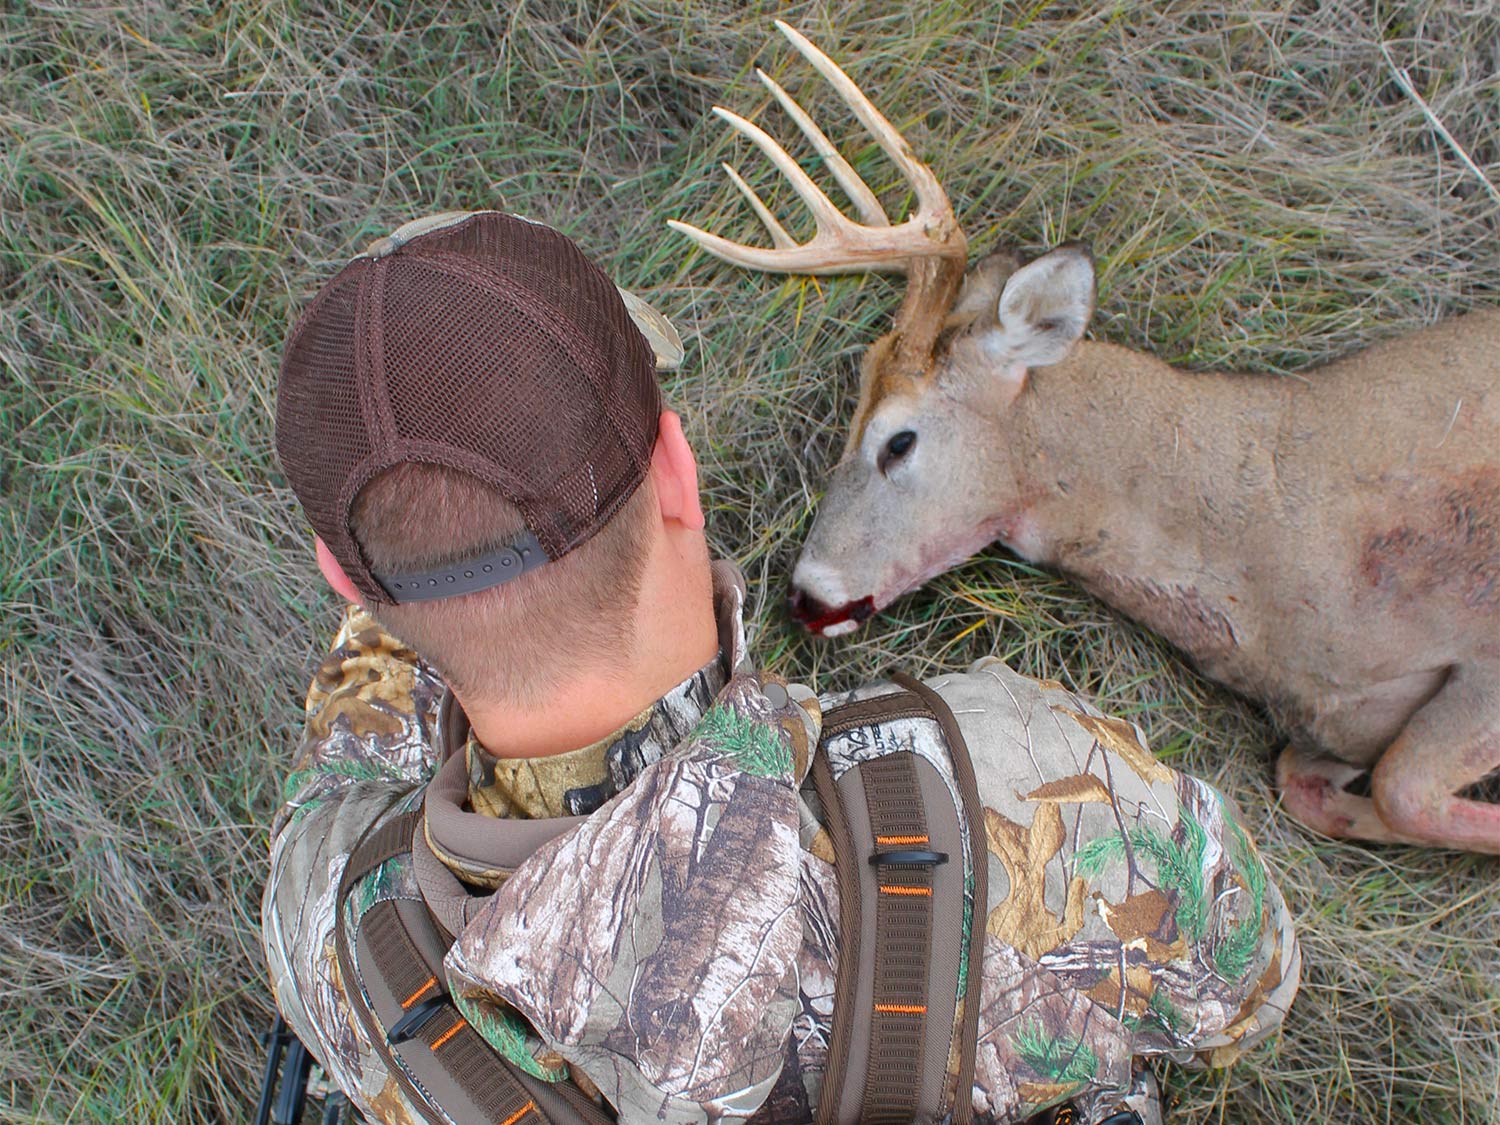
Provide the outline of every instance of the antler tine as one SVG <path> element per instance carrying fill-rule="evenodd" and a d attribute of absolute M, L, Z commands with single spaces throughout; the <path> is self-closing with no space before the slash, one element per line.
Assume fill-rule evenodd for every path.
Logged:
<path fill-rule="evenodd" d="M 807 243 L 787 248 L 766 248 L 743 245 L 676 219 L 669 219 L 667 226 L 691 239 L 708 252 L 732 264 L 768 272 L 787 273 L 831 274 L 877 272 L 907 273 L 911 246 L 893 246 L 883 255 L 878 247 L 874 251 L 846 257 L 836 256 L 833 252 L 836 240 L 819 235 Z"/>
<path fill-rule="evenodd" d="M 868 226 L 889 226 L 890 222 L 878 198 L 801 106 L 773 79 L 763 70 L 757 68 L 758 77 L 822 157 L 835 178 L 857 209 Z"/>
<path fill-rule="evenodd" d="M 769 233 L 774 246 L 780 249 L 794 248 L 798 245 L 770 211 L 751 186 L 744 180 L 733 166 L 726 162 L 721 164 L 722 168 L 750 205 Z"/>
<path fill-rule="evenodd" d="M 846 228 L 851 224 L 826 195 L 776 140 L 753 123 L 725 108 L 715 106 L 712 112 L 758 146 L 791 183 L 792 187 L 814 215 L 819 233 Z"/>
<path fill-rule="evenodd" d="M 915 190 L 917 205 L 903 222 L 893 225 L 876 196 L 808 114 L 778 83 L 759 70 L 760 79 L 823 159 L 865 222 L 858 223 L 844 214 L 778 142 L 758 126 L 725 108 L 715 107 L 713 113 L 757 146 L 783 175 L 814 216 L 816 231 L 808 242 L 797 244 L 735 168 L 725 165 L 726 172 L 770 234 L 773 248 L 737 243 L 675 219 L 667 224 L 717 257 L 737 265 L 771 272 L 828 274 L 879 271 L 910 273 L 913 277 L 899 320 L 911 319 L 907 307 L 915 309 L 943 303 L 962 274 L 968 247 L 946 195 L 931 170 L 917 159 L 897 131 L 838 66 L 790 26 L 778 20 L 776 25 L 795 47 L 832 86 Z"/>
<path fill-rule="evenodd" d="M 775 25 L 798 51 L 832 86 L 884 151 L 898 167 L 916 192 L 919 209 L 933 216 L 952 216 L 951 204 L 937 179 L 928 167 L 916 158 L 901 135 L 840 67 L 803 35 L 784 21 L 776 20 Z"/>

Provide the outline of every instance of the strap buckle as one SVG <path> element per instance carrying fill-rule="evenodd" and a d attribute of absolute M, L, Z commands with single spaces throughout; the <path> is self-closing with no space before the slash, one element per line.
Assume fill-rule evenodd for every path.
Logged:
<path fill-rule="evenodd" d="M 949 858 L 946 853 L 924 850 L 893 850 L 873 853 L 868 859 L 871 866 L 895 865 L 933 867 L 947 863 Z"/>
<path fill-rule="evenodd" d="M 391 1047 L 414 1038 L 423 1026 L 434 1016 L 449 1005 L 449 999 L 445 993 L 441 993 L 417 1005 L 403 1015 L 387 1032 L 386 1041 Z"/>

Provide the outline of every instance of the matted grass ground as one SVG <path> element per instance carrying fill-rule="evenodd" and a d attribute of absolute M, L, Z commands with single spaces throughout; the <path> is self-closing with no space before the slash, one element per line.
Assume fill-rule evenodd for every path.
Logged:
<path fill-rule="evenodd" d="M 1242 365 L 1272 377 L 1498 297 L 1500 208 L 1395 79 L 1396 66 L 1491 181 L 1500 178 L 1500 21 L 1493 4 L 1118 1 L 1112 4 L 982 3 L 791 5 L 576 0 L 484 6 L 384 3 L 357 10 L 279 0 L 217 4 L 6 4 L 0 20 L 0 1114 L 8 1122 L 219 1122 L 245 1118 L 270 1010 L 255 934 L 268 824 L 295 735 L 301 692 L 335 615 L 310 562 L 309 535 L 271 458 L 272 386 L 282 339 L 293 313 L 343 260 L 393 225 L 434 208 L 500 206 L 556 224 L 678 320 L 690 360 L 668 383 L 703 460 L 716 544 L 750 575 L 762 651 L 781 672 L 844 685 L 898 660 L 924 672 L 996 651 L 1026 671 L 1060 676 L 1142 722 L 1162 755 L 1227 787 L 1252 821 L 1303 927 L 1307 982 L 1282 1038 L 1228 1073 L 1168 1074 L 1178 1122 L 1500 1122 L 1500 865 L 1443 852 L 1330 844 L 1287 822 L 1268 793 L 1274 735 L 1256 710 L 1197 678 L 1165 647 L 1063 582 L 991 551 L 898 605 L 852 644 L 810 644 L 781 614 L 785 578 L 851 406 L 856 356 L 884 325 L 897 293 L 885 279 L 816 283 L 744 275 L 688 252 L 662 225 L 672 215 L 750 230 L 714 163 L 737 150 L 705 113 L 713 102 L 765 107 L 749 68 L 758 61 L 854 135 L 768 26 L 783 14 L 846 64 L 943 177 L 978 250 L 1003 235 L 1034 248 L 1087 236 L 1101 259 L 1102 303 L 1093 331 L 1193 366 Z M 888 192 L 897 180 L 860 140 L 855 163 Z"/>

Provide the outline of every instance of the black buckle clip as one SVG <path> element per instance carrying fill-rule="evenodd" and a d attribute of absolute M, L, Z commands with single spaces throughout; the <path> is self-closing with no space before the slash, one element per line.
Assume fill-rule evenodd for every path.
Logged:
<path fill-rule="evenodd" d="M 389 1046 L 396 1046 L 413 1038 L 428 1021 L 440 1011 L 449 1006 L 449 1000 L 446 994 L 439 994 L 417 1005 L 407 1012 L 387 1032 L 386 1039 Z"/>
<path fill-rule="evenodd" d="M 945 853 L 923 850 L 894 850 L 873 853 L 868 860 L 872 866 L 887 865 L 898 865 L 931 867 L 945 864 L 950 857 Z"/>

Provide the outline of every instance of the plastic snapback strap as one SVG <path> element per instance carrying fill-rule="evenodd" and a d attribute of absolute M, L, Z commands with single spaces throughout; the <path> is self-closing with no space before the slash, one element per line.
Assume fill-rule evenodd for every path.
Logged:
<path fill-rule="evenodd" d="M 396 604 L 440 599 L 477 592 L 508 582 L 547 563 L 550 559 L 533 533 L 528 532 L 511 544 L 454 564 L 422 571 L 403 573 L 371 573 Z"/>

